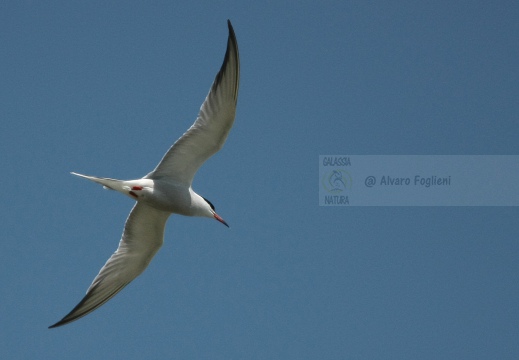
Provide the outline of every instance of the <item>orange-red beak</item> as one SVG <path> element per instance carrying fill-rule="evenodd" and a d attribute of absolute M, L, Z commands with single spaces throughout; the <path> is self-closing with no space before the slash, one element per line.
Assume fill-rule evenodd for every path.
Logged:
<path fill-rule="evenodd" d="M 214 213 L 214 217 L 215 219 L 223 224 L 229 228 L 229 226 L 218 214 Z"/>

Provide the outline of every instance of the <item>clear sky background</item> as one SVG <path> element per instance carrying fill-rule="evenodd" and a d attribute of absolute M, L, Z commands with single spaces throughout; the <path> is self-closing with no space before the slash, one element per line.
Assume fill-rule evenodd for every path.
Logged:
<path fill-rule="evenodd" d="M 519 4 L 515 1 L 315 1 L 283 2 L 207 1 L 89 2 L 61 1 L 3 1 L 0 6 L 0 165 L 2 180 L 0 262 L 0 353 L 4 359 L 345 359 L 519 359 L 519 207 L 318 207 L 318 157 L 329 154 L 425 154 L 436 155 L 519 154 Z M 98 271 L 116 248 L 133 200 L 71 175 L 69 171 L 126 179 L 139 178 L 153 169 L 170 145 L 192 124 L 223 59 L 227 38 L 227 18 L 234 24 L 241 56 L 241 82 L 236 121 L 224 149 L 205 164 L 195 178 L 194 190 L 211 200 L 231 228 L 207 219 L 172 216 L 167 225 L 164 246 L 146 271 L 107 304 L 85 318 L 59 329 L 46 329 L 75 307 Z"/>

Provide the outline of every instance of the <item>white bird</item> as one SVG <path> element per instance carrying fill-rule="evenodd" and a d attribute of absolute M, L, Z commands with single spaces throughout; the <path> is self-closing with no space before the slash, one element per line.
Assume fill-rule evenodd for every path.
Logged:
<path fill-rule="evenodd" d="M 53 328 L 67 324 L 88 314 L 103 305 L 143 272 L 163 243 L 165 224 L 171 213 L 189 216 L 199 216 L 213 218 L 227 226 L 229 225 L 215 212 L 215 208 L 210 202 L 193 191 L 191 185 L 195 174 L 201 165 L 224 145 L 235 118 L 239 81 L 239 57 L 237 41 L 231 24 L 228 19 L 229 32 L 226 52 L 223 63 L 216 77 L 193 125 L 174 143 L 154 170 L 141 179 L 127 181 L 74 174 L 100 184 L 106 188 L 118 191 L 137 201 L 126 220 L 123 233 L 117 249 L 102 268 L 88 289 L 86 294 L 76 307 L 60 321 L 48 328 Z"/>

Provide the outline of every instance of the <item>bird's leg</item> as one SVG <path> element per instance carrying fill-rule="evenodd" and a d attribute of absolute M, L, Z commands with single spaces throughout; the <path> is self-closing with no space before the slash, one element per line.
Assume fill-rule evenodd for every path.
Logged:
<path fill-rule="evenodd" d="M 138 197 L 138 195 L 133 191 L 139 191 L 143 189 L 143 187 L 139 186 L 133 186 L 129 192 L 129 194 L 135 198 L 136 200 Z"/>

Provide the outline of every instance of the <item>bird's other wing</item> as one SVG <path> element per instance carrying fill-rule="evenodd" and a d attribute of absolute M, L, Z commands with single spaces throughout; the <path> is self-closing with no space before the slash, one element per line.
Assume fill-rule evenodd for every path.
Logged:
<path fill-rule="evenodd" d="M 223 146 L 234 121 L 235 117 L 239 83 L 239 57 L 237 41 L 231 24 L 228 19 L 228 26 L 229 32 L 226 52 L 223 63 L 200 110 L 198 117 L 192 126 L 174 144 L 168 151 L 155 169 L 145 177 L 153 179 L 167 178 L 186 185 L 190 185 L 196 172 L 203 163 Z"/>
<path fill-rule="evenodd" d="M 138 202 L 132 210 L 126 222 L 118 248 L 102 268 L 87 291 L 86 295 L 74 309 L 61 320 L 48 328 L 61 326 L 74 321 L 90 313 L 108 301 L 139 275 L 143 272 L 161 246 L 163 242 L 165 224 L 170 214 L 153 208 L 147 205 Z"/>

